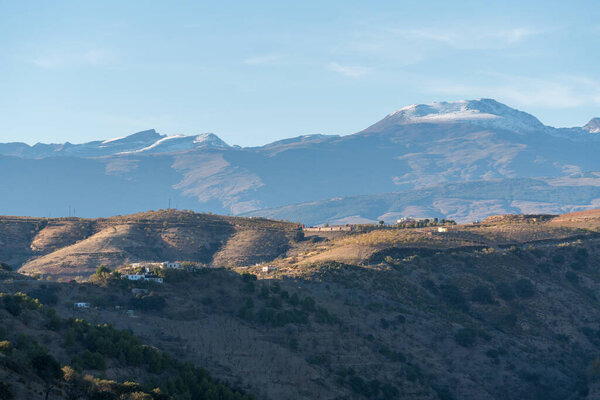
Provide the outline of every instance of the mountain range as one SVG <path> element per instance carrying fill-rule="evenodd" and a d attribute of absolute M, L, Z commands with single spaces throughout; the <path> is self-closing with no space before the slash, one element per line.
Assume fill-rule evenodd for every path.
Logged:
<path fill-rule="evenodd" d="M 400 216 L 423 216 L 451 218 L 463 222 L 501 213 L 562 213 L 600 206 L 600 118 L 595 118 L 583 127 L 555 128 L 545 125 L 533 116 L 490 99 L 481 99 L 413 105 L 402 108 L 356 134 L 348 135 L 308 135 L 282 140 L 258 147 L 231 146 L 212 133 L 167 136 L 148 130 L 124 137 L 77 144 L 44 144 L 0 143 L 0 184 L 3 200 L 0 213 L 39 216 L 61 216 L 69 212 L 78 216 L 93 217 L 172 207 L 227 214 L 278 218 L 310 224 L 384 221 L 392 222 Z"/>

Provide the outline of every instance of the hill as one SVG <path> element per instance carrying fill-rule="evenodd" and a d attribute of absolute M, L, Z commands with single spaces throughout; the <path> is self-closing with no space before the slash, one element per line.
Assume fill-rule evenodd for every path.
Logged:
<path fill-rule="evenodd" d="M 4 399 L 31 399 L 36 398 L 69 399 L 86 398 L 91 399 L 164 400 L 178 398 L 249 400 L 253 398 L 215 381 L 201 368 L 179 362 L 168 354 L 146 345 L 129 331 L 119 330 L 110 325 L 95 325 L 81 319 L 65 319 L 58 317 L 55 311 L 22 293 L 10 294 L 0 292 L 0 314 L 2 321 L 0 329 L 0 396 Z"/>
<path fill-rule="evenodd" d="M 599 180 L 596 154 L 600 151 L 595 119 L 584 127 L 559 129 L 544 125 L 533 116 L 489 99 L 414 105 L 402 108 L 354 135 L 307 135 L 249 148 L 228 145 L 212 134 L 166 136 L 151 130 L 116 139 L 101 140 L 82 144 L 0 144 L 0 187 L 11 187 L 4 194 L 2 213 L 17 215 L 58 216 L 75 209 L 74 215 L 89 217 L 132 213 L 140 210 L 166 207 L 169 201 L 180 208 L 238 215 L 282 216 L 281 218 L 312 224 L 361 218 L 371 220 L 421 212 L 464 221 L 499 213 L 561 213 L 597 207 Z M 476 188 L 482 182 L 495 188 L 493 197 Z M 370 196 L 371 206 L 367 209 L 357 196 Z M 329 199 L 341 199 L 343 206 L 331 204 Z M 296 203 L 303 206 L 280 209 Z"/>
<path fill-rule="evenodd" d="M 256 218 L 239 218 L 172 210 L 163 211 L 139 213 L 125 216 L 97 219 L 63 218 L 59 219 L 0 217 L 0 259 L 24 273 L 55 277 L 62 280 L 85 279 L 101 264 L 111 268 L 130 262 L 147 261 L 183 260 L 204 264 L 223 265 L 227 264 L 238 265 L 272 260 L 286 251 L 295 234 L 298 225 Z"/>
<path fill-rule="evenodd" d="M 435 226 L 404 228 L 356 226 L 354 231 L 306 231 L 304 240 L 295 239 L 286 251 L 267 264 L 181 271 L 161 270 L 164 284 L 120 280 L 117 274 L 100 271 L 87 283 L 65 283 L 10 277 L 0 282 L 0 292 L 23 292 L 53 305 L 59 315 L 109 323 L 120 329 L 128 329 L 156 348 L 171 353 L 179 361 L 189 360 L 204 367 L 214 377 L 264 399 L 320 398 L 325 399 L 595 399 L 600 393 L 600 331 L 598 326 L 600 275 L 600 214 L 599 210 L 561 215 L 495 215 L 477 224 Z M 75 302 L 90 302 L 90 309 L 73 309 Z"/>

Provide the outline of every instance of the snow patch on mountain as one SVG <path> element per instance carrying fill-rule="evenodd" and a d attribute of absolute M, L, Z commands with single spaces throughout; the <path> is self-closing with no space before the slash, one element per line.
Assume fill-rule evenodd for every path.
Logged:
<path fill-rule="evenodd" d="M 376 125 L 402 125 L 428 123 L 470 123 L 476 125 L 511 130 L 519 132 L 534 131 L 546 131 L 548 127 L 544 126 L 539 120 L 531 115 L 507 106 L 492 99 L 479 99 L 477 100 L 465 100 L 449 102 L 436 102 L 428 104 L 416 104 L 404 107 L 389 115 Z"/>
<path fill-rule="evenodd" d="M 595 134 L 600 133 L 600 118 L 594 118 L 588 122 L 582 129 L 592 134 Z"/>

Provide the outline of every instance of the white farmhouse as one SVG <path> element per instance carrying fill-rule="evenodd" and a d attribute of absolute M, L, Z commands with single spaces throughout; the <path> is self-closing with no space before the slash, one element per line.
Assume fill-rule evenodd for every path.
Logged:
<path fill-rule="evenodd" d="M 145 275 L 135 274 L 125 274 L 121 276 L 125 279 L 127 279 L 133 281 L 145 280 Z"/>
<path fill-rule="evenodd" d="M 90 303 L 84 302 L 78 302 L 74 303 L 74 308 L 79 309 L 89 309 L 90 307 Z"/>
<path fill-rule="evenodd" d="M 145 275 L 144 278 L 144 280 L 153 282 L 158 283 L 163 283 L 163 278 L 159 277 L 155 275 Z"/>
<path fill-rule="evenodd" d="M 169 269 L 181 269 L 181 263 L 177 262 L 166 262 L 166 268 Z"/>

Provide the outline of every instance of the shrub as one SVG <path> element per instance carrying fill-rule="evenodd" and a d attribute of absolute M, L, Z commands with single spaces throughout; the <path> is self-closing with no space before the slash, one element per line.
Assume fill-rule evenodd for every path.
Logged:
<path fill-rule="evenodd" d="M 30 297 L 38 299 L 42 304 L 47 305 L 55 305 L 58 301 L 58 297 L 56 293 L 56 289 L 47 287 L 45 284 L 40 286 L 41 287 L 29 293 Z"/>
<path fill-rule="evenodd" d="M 10 341 L 4 340 L 5 341 L 0 341 L 0 353 L 2 353 L 6 355 L 9 355 L 12 351 L 12 345 Z"/>
<path fill-rule="evenodd" d="M 496 290 L 498 294 L 502 299 L 506 301 L 510 301 L 514 299 L 515 295 L 513 288 L 508 284 L 503 282 L 496 284 Z"/>
<path fill-rule="evenodd" d="M 253 274 L 246 272 L 245 272 L 241 274 L 242 280 L 245 282 L 250 282 L 255 281 L 257 280 L 257 276 Z"/>
<path fill-rule="evenodd" d="M 314 299 L 312 297 L 308 296 L 302 300 L 302 305 L 301 303 L 302 308 L 303 308 L 308 311 L 315 311 L 316 309 L 316 303 Z"/>
<path fill-rule="evenodd" d="M 142 310 L 162 310 L 166 306 L 166 302 L 165 298 L 155 293 L 151 293 L 146 295 L 139 294 L 131 300 L 131 307 Z"/>
<path fill-rule="evenodd" d="M 72 364 L 80 369 L 105 370 L 106 368 L 106 363 L 103 356 L 99 353 L 86 350 L 79 355 L 73 357 Z"/>
<path fill-rule="evenodd" d="M 469 328 L 462 328 L 456 332 L 454 338 L 457 344 L 464 347 L 471 347 L 475 343 L 477 335 L 477 331 L 473 329 Z"/>
<path fill-rule="evenodd" d="M 101 277 L 105 275 L 105 274 L 109 274 L 112 272 L 109 268 L 102 264 L 98 266 L 96 272 L 95 271 L 96 276 Z"/>
<path fill-rule="evenodd" d="M 565 274 L 565 277 L 567 281 L 574 285 L 578 285 L 579 283 L 579 278 L 577 274 L 571 271 L 567 271 Z"/>
<path fill-rule="evenodd" d="M 293 240 L 297 242 L 303 241 L 305 239 L 305 235 L 303 231 L 299 230 L 297 231 L 296 231 L 293 237 Z"/>
<path fill-rule="evenodd" d="M 456 286 L 449 284 L 445 285 L 440 285 L 440 289 L 442 296 L 443 300 L 450 306 L 459 310 L 464 311 L 468 311 L 468 305 L 462 293 Z"/>
<path fill-rule="evenodd" d="M 471 297 L 472 301 L 483 304 L 494 304 L 494 299 L 489 287 L 482 285 L 474 287 L 471 293 Z"/>
<path fill-rule="evenodd" d="M 300 304 L 300 297 L 298 297 L 298 294 L 294 293 L 290 296 L 290 300 L 289 300 L 291 305 L 296 306 L 299 304 Z"/>
<path fill-rule="evenodd" d="M 517 281 L 514 286 L 515 291 L 519 297 L 524 298 L 528 298 L 532 297 L 535 293 L 535 288 L 533 284 L 529 279 L 524 278 Z"/>

